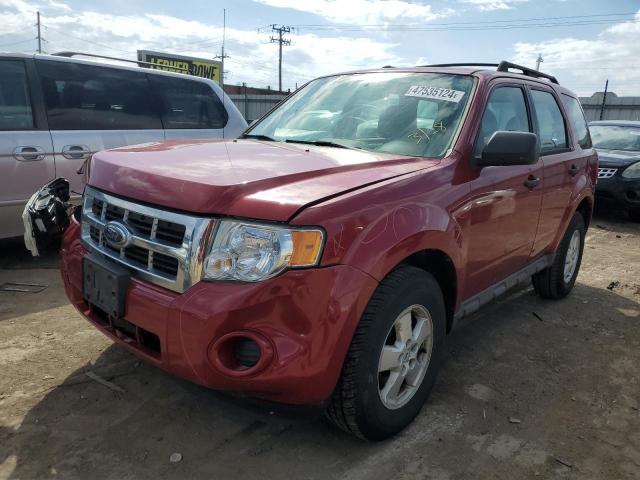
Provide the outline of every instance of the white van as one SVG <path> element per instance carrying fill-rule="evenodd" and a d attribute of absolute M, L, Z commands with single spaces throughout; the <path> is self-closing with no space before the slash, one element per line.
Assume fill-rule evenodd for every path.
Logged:
<path fill-rule="evenodd" d="M 241 114 L 217 83 L 207 79 L 151 69 L 108 64 L 56 55 L 0 54 L 0 239 L 19 236 L 23 233 L 21 213 L 29 197 L 44 184 L 58 177 L 65 177 L 70 183 L 72 198 L 83 191 L 83 175 L 78 173 L 86 158 L 96 151 L 128 145 L 184 138 L 235 138 L 248 126 Z"/>

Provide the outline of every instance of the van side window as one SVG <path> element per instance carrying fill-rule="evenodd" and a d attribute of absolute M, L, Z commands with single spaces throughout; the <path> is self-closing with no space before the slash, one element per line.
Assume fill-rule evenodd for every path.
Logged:
<path fill-rule="evenodd" d="M 28 130 L 34 128 L 34 123 L 25 67 L 24 62 L 19 60 L 0 60 L 0 130 Z"/>
<path fill-rule="evenodd" d="M 495 88 L 491 93 L 484 112 L 478 137 L 476 142 L 475 155 L 479 156 L 495 131 L 515 131 L 530 132 L 527 110 L 523 91 L 520 87 L 507 86 Z"/>
<path fill-rule="evenodd" d="M 582 107 L 577 99 L 563 93 L 561 96 L 566 112 L 572 120 L 576 128 L 576 132 L 578 137 L 578 143 L 582 149 L 587 149 L 592 147 L 591 140 L 587 124 Z"/>
<path fill-rule="evenodd" d="M 36 61 L 37 67 L 40 76 L 46 105 L 50 130 L 113 130 L 162 129 L 162 125 L 144 73 L 118 69 L 67 62 L 51 61 Z"/>
<path fill-rule="evenodd" d="M 561 149 L 568 148 L 565 123 L 559 107 L 553 95 L 549 92 L 538 90 L 531 90 L 531 94 L 537 126 L 537 132 L 541 148 L 541 153 L 546 153 Z"/>
<path fill-rule="evenodd" d="M 228 115 L 220 99 L 214 90 L 204 82 L 159 75 L 149 75 L 150 82 L 155 93 L 158 97 L 162 108 L 162 121 L 165 129 L 221 129 L 227 124 Z"/>

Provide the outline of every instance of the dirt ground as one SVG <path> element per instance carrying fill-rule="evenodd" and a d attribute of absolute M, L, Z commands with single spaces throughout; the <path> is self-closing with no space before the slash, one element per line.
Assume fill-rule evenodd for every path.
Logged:
<path fill-rule="evenodd" d="M 557 302 L 540 300 L 528 286 L 487 307 L 469 325 L 449 337 L 448 358 L 431 397 L 414 423 L 395 439 L 375 444 L 363 442 L 336 431 L 311 412 L 280 411 L 269 405 L 252 403 L 189 384 L 141 362 L 106 339 L 67 304 L 54 255 L 37 261 L 24 255 L 20 243 L 0 243 L 0 282 L 37 282 L 49 285 L 40 293 L 0 293 L 0 479 L 146 479 L 169 478 L 251 479 L 510 479 L 536 478 L 607 479 L 640 478 L 640 225 L 596 216 L 589 231 L 582 270 L 574 291 L 567 299 Z M 112 389 L 85 375 L 89 371 L 117 386 Z M 182 455 L 180 462 L 169 461 L 174 452 Z"/>

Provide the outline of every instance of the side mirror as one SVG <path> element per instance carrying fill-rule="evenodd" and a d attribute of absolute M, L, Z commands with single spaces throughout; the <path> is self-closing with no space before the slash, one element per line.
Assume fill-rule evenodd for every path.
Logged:
<path fill-rule="evenodd" d="M 476 158 L 474 162 L 478 167 L 491 166 L 504 166 L 527 165 L 534 164 L 538 161 L 539 153 L 537 135 L 529 132 L 507 131 L 495 131 L 489 141 L 482 151 L 480 158 Z"/>

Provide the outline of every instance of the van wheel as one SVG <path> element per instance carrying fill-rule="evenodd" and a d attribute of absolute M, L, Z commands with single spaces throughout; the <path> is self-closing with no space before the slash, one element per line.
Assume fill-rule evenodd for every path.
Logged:
<path fill-rule="evenodd" d="M 559 299 L 565 297 L 572 289 L 575 283 L 580 267 L 584 246 L 584 241 L 586 230 L 584 220 L 581 214 L 576 212 L 573 217 L 556 253 L 553 264 L 549 267 L 532 276 L 532 281 L 534 289 L 542 298 Z"/>
<path fill-rule="evenodd" d="M 326 414 L 330 421 L 346 432 L 368 440 L 382 440 L 395 434 L 412 422 L 426 400 L 434 384 L 443 355 L 446 326 L 445 305 L 440 287 L 432 275 L 420 269 L 409 266 L 401 266 L 390 273 L 379 285 L 368 304 L 356 330 L 337 386 L 330 401 Z"/>

